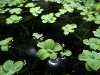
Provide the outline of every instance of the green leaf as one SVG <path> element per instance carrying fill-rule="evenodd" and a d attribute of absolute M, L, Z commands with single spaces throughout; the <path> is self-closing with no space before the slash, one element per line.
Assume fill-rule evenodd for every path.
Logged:
<path fill-rule="evenodd" d="M 44 43 L 44 49 L 53 49 L 55 44 L 53 40 L 51 39 L 47 39 Z"/>
<path fill-rule="evenodd" d="M 13 38 L 11 37 L 6 38 L 5 40 L 1 40 L 0 43 L 1 46 L 3 46 L 9 43 Z"/>
<path fill-rule="evenodd" d="M 54 52 L 50 54 L 50 59 L 51 59 L 55 60 L 57 58 L 57 54 Z"/>
<path fill-rule="evenodd" d="M 92 51 L 92 55 L 94 56 L 94 59 L 98 59 L 99 61 L 100 57 L 100 53 L 98 53 L 94 51 Z"/>
<path fill-rule="evenodd" d="M 17 14 L 20 14 L 22 10 L 21 8 L 14 8 L 9 10 L 10 14 L 15 14 L 13 13 Z"/>
<path fill-rule="evenodd" d="M 87 63 L 93 70 L 98 70 L 100 67 L 100 60 L 92 59 L 88 58 Z"/>
<path fill-rule="evenodd" d="M 95 3 L 95 9 L 98 11 L 100 11 L 100 2 L 96 2 L 98 3 Z"/>
<path fill-rule="evenodd" d="M 4 70 L 2 66 L 0 66 L 0 73 L 1 75 L 5 75 L 6 73 Z"/>
<path fill-rule="evenodd" d="M 56 51 L 54 52 L 59 51 L 63 49 L 61 45 L 59 43 L 55 43 L 54 46 L 53 51 Z"/>
<path fill-rule="evenodd" d="M 98 29 L 95 30 L 97 31 L 93 31 L 94 35 L 94 36 L 99 37 L 100 37 L 100 28 Z"/>
<path fill-rule="evenodd" d="M 45 60 L 46 58 L 50 57 L 50 53 L 46 52 L 40 57 L 41 60 Z"/>
<path fill-rule="evenodd" d="M 48 51 L 44 49 L 40 49 L 38 52 L 38 57 L 41 57 Z"/>
<path fill-rule="evenodd" d="M 93 69 L 89 66 L 87 62 L 86 61 L 85 66 L 88 71 L 93 71 Z"/>
<path fill-rule="evenodd" d="M 21 16 L 13 15 L 10 16 L 10 17 L 6 19 L 6 24 L 18 23 L 22 18 Z"/>
<path fill-rule="evenodd" d="M 17 72 L 22 69 L 23 65 L 23 62 L 22 61 L 18 61 L 13 64 L 13 68 L 15 68 L 16 72 Z"/>
<path fill-rule="evenodd" d="M 88 39 L 84 39 L 83 42 L 84 44 L 89 45 L 90 45 L 90 41 Z"/>
<path fill-rule="evenodd" d="M 69 50 L 65 50 L 64 53 L 65 56 L 71 56 L 72 52 Z"/>
<path fill-rule="evenodd" d="M 100 39 L 96 38 L 91 38 L 88 40 L 89 39 L 84 39 L 83 42 L 84 44 L 89 45 L 91 49 L 98 50 L 96 49 L 100 50 Z"/>
<path fill-rule="evenodd" d="M 40 42 L 36 45 L 39 47 L 44 49 L 44 42 Z"/>
<path fill-rule="evenodd" d="M 54 23 L 56 20 L 56 16 L 55 18 L 53 13 L 49 13 L 51 14 L 42 15 L 41 18 L 43 23 Z"/>
<path fill-rule="evenodd" d="M 86 5 L 93 5 L 94 4 L 94 0 L 87 0 L 86 3 Z"/>
<path fill-rule="evenodd" d="M 83 53 L 88 56 L 93 54 L 88 50 L 83 50 Z"/>
<path fill-rule="evenodd" d="M 27 7 L 33 7 L 37 4 L 32 3 L 28 3 L 24 6 Z"/>
<path fill-rule="evenodd" d="M 38 16 L 38 14 L 39 14 L 44 10 L 39 8 L 41 7 L 32 7 L 31 9 L 30 7 L 30 12 L 33 14 L 31 15 Z"/>
<path fill-rule="evenodd" d="M 84 54 L 79 54 L 78 58 L 80 59 L 78 60 L 87 61 L 88 56 Z"/>
<path fill-rule="evenodd" d="M 11 60 L 7 60 L 3 65 L 4 70 L 7 72 L 9 72 L 13 67 L 13 61 Z"/>
<path fill-rule="evenodd" d="M 6 74 L 7 75 L 13 75 L 16 71 L 16 69 L 15 68 L 11 68 Z"/>
<path fill-rule="evenodd" d="M 32 36 L 33 36 L 37 39 L 38 39 L 43 36 L 43 34 L 35 33 L 33 33 Z"/>
<path fill-rule="evenodd" d="M 73 33 L 74 32 L 74 28 L 77 28 L 77 25 L 75 24 L 68 24 L 64 26 L 63 25 L 62 30 L 64 30 L 64 34 L 67 35 L 70 33 Z"/>
<path fill-rule="evenodd" d="M 61 13 L 56 13 L 55 15 L 56 17 L 60 17 Z"/>
<path fill-rule="evenodd" d="M 8 43 L 7 45 L 1 46 L 1 50 L 4 51 L 8 51 Z"/>
<path fill-rule="evenodd" d="M 60 53 L 61 58 L 62 57 L 64 57 L 64 52 L 62 50 Z"/>

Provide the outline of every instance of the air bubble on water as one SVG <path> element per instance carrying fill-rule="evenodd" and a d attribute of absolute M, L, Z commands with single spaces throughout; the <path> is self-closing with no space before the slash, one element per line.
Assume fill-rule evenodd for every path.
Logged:
<path fill-rule="evenodd" d="M 13 39 L 12 42 L 14 41 Z"/>
<path fill-rule="evenodd" d="M 11 46 L 8 47 L 11 48 Z"/>
<path fill-rule="evenodd" d="M 65 45 L 66 44 L 62 43 L 62 47 L 65 47 Z"/>
<path fill-rule="evenodd" d="M 20 72 L 15 72 L 18 74 Z"/>
<path fill-rule="evenodd" d="M 41 37 L 40 39 L 41 41 L 44 40 L 44 37 Z"/>
<path fill-rule="evenodd" d="M 74 70 L 72 70 L 72 72 L 77 72 Z"/>
<path fill-rule="evenodd" d="M 36 39 L 34 36 L 33 39 Z"/>
<path fill-rule="evenodd" d="M 23 60 L 24 63 L 24 67 L 27 63 L 27 62 L 24 58 L 24 62 Z"/>

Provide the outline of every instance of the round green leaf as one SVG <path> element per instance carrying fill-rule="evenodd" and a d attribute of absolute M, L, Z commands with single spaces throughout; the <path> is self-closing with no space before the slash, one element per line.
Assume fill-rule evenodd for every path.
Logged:
<path fill-rule="evenodd" d="M 39 58 L 42 60 L 44 60 L 50 56 L 50 53 L 46 52 Z"/>
<path fill-rule="evenodd" d="M 18 61 L 13 64 L 13 68 L 15 68 L 16 72 L 22 69 L 23 65 L 23 62 L 22 61 Z"/>
<path fill-rule="evenodd" d="M 69 50 L 65 50 L 64 53 L 64 55 L 69 56 L 71 56 L 72 52 Z"/>
<path fill-rule="evenodd" d="M 93 70 L 98 70 L 100 67 L 100 60 L 99 60 L 88 58 L 87 63 Z"/>
<path fill-rule="evenodd" d="M 88 56 L 84 54 L 79 54 L 78 58 L 80 59 L 78 60 L 87 61 Z"/>
<path fill-rule="evenodd" d="M 44 42 L 40 42 L 36 45 L 39 47 L 44 49 Z"/>
<path fill-rule="evenodd" d="M 1 40 L 0 43 L 1 46 L 8 44 L 13 38 L 11 37 L 6 38 L 5 40 Z"/>
<path fill-rule="evenodd" d="M 7 60 L 3 65 L 4 70 L 7 72 L 9 72 L 13 67 L 13 61 L 11 60 Z"/>
<path fill-rule="evenodd" d="M 51 59 L 55 60 L 57 57 L 57 53 L 54 52 L 50 54 L 50 59 Z"/>
<path fill-rule="evenodd" d="M 4 51 L 8 51 L 8 43 L 7 45 L 1 46 L 1 50 Z"/>
<path fill-rule="evenodd" d="M 51 39 L 47 39 L 44 43 L 44 49 L 53 49 L 54 48 L 54 44 L 55 44 L 53 40 Z"/>
<path fill-rule="evenodd" d="M 93 69 L 89 66 L 87 62 L 86 61 L 85 66 L 88 71 L 93 71 Z"/>
<path fill-rule="evenodd" d="M 5 75 L 6 73 L 4 70 L 2 66 L 0 66 L 0 73 L 1 75 Z"/>
<path fill-rule="evenodd" d="M 61 45 L 59 43 L 55 43 L 54 46 L 53 51 L 56 51 L 54 52 L 59 51 L 63 49 Z"/>
<path fill-rule="evenodd" d="M 38 52 L 38 57 L 40 57 L 40 58 L 48 51 L 44 49 L 40 49 Z"/>

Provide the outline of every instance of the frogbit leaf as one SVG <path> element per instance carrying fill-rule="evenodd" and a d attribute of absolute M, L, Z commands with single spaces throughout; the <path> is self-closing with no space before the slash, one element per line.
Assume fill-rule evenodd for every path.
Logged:
<path fill-rule="evenodd" d="M 93 71 L 93 69 L 89 66 L 87 62 L 86 61 L 85 66 L 88 71 Z"/>
<path fill-rule="evenodd" d="M 22 61 L 18 61 L 13 64 L 13 69 L 14 67 L 16 72 L 17 72 L 22 69 L 23 65 L 23 62 Z"/>
<path fill-rule="evenodd" d="M 53 50 L 54 51 L 56 52 L 62 50 L 63 49 L 61 45 L 59 43 L 55 43 Z"/>
<path fill-rule="evenodd" d="M 99 37 L 100 37 L 100 26 L 98 30 L 97 28 L 96 31 L 93 31 L 94 36 Z"/>
<path fill-rule="evenodd" d="M 16 73 L 14 72 L 17 72 L 22 69 L 23 65 L 23 62 L 22 61 L 18 61 L 14 63 L 12 60 L 7 60 L 0 68 L 0 74 L 5 75 L 12 75 Z"/>
<path fill-rule="evenodd" d="M 4 51 L 8 51 L 8 43 L 7 45 L 1 46 L 1 50 Z"/>
<path fill-rule="evenodd" d="M 11 60 L 7 60 L 3 65 L 4 70 L 7 72 L 9 72 L 13 67 L 13 61 Z"/>
<path fill-rule="evenodd" d="M 47 50 L 43 49 L 40 49 L 38 52 L 38 57 L 42 60 L 44 60 L 50 56 L 50 54 Z"/>
<path fill-rule="evenodd" d="M 79 54 L 78 59 L 79 57 L 79 60 L 83 61 L 87 61 L 88 56 L 84 54 Z"/>
<path fill-rule="evenodd" d="M 6 24 L 18 23 L 22 18 L 21 16 L 13 15 L 10 16 L 10 17 L 6 19 Z"/>
<path fill-rule="evenodd" d="M 2 64 L 0 67 L 0 74 L 5 75 L 6 73 L 4 70 Z"/>
<path fill-rule="evenodd" d="M 84 39 L 83 42 L 84 44 L 89 45 L 91 49 L 98 50 L 100 50 L 100 39 L 96 38 L 91 38 L 88 40 L 89 39 Z"/>
<path fill-rule="evenodd" d="M 88 71 L 97 70 L 100 68 L 100 54 L 95 51 L 90 52 L 89 50 L 83 50 L 83 53 L 81 54 L 79 54 L 79 60 L 86 61 L 85 66 Z"/>
<path fill-rule="evenodd" d="M 33 36 L 37 39 L 38 39 L 43 36 L 43 34 L 35 33 L 33 33 L 32 36 Z"/>
<path fill-rule="evenodd" d="M 72 54 L 73 53 L 69 50 L 65 50 L 64 53 L 65 56 L 71 56 Z"/>
<path fill-rule="evenodd" d="M 9 10 L 10 14 L 15 14 L 13 13 L 17 14 L 20 14 L 22 10 L 21 8 L 14 8 Z"/>
<path fill-rule="evenodd" d="M 98 70 L 100 67 L 100 60 L 92 59 L 88 58 L 87 63 L 93 70 Z"/>
<path fill-rule="evenodd" d="M 9 43 L 13 38 L 11 37 L 9 37 L 5 39 L 0 41 L 0 45 L 3 46 Z"/>
<path fill-rule="evenodd" d="M 67 35 L 70 33 L 73 33 L 74 32 L 74 28 L 77 28 L 77 25 L 75 24 L 68 24 L 64 26 L 63 25 L 62 30 L 64 30 L 64 34 Z"/>
<path fill-rule="evenodd" d="M 47 39 L 44 43 L 44 48 L 47 49 L 53 49 L 55 44 L 53 40 L 51 39 Z"/>
<path fill-rule="evenodd" d="M 55 60 L 57 58 L 57 54 L 54 52 L 50 54 L 50 59 Z"/>
<path fill-rule="evenodd" d="M 29 9 L 31 10 L 29 11 L 33 14 L 31 15 L 38 16 L 41 12 L 42 14 L 43 9 L 40 9 L 40 7 L 33 7 Z"/>
<path fill-rule="evenodd" d="M 43 23 L 54 23 L 56 20 L 56 16 L 55 18 L 53 13 L 49 13 L 51 14 L 42 15 L 41 18 Z"/>
<path fill-rule="evenodd" d="M 37 5 L 33 3 L 28 3 L 24 6 L 27 7 L 35 7 Z"/>
<path fill-rule="evenodd" d="M 54 59 L 58 58 L 57 57 L 57 51 L 58 51 L 62 50 L 62 46 L 58 43 L 55 43 L 54 40 L 50 39 L 48 39 L 43 42 L 38 43 L 37 46 L 41 48 L 42 49 L 39 49 L 38 53 L 38 57 L 42 60 L 43 60 L 49 57 L 49 58 Z"/>
<path fill-rule="evenodd" d="M 40 42 L 36 45 L 39 47 L 43 49 L 44 49 L 44 42 Z"/>

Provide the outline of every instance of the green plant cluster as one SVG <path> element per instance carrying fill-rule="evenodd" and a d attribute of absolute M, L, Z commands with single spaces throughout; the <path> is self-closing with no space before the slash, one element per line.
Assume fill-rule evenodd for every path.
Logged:
<path fill-rule="evenodd" d="M 83 11 L 79 14 L 83 15 L 83 19 L 85 19 L 87 21 L 94 21 L 96 24 L 100 24 L 100 20 L 99 22 L 100 18 L 100 12 L 99 14 L 100 6 L 99 8 L 100 4 L 100 3 L 95 3 L 94 0 L 87 0 L 85 4 L 84 2 L 84 6 L 82 6 L 78 9 Z"/>
<path fill-rule="evenodd" d="M 64 30 L 64 34 L 67 35 L 70 33 L 73 33 L 74 32 L 74 28 L 77 28 L 77 25 L 75 24 L 68 24 L 64 26 L 63 25 L 62 30 Z"/>
<path fill-rule="evenodd" d="M 45 23 L 54 23 L 56 20 L 56 16 L 55 18 L 53 13 L 49 13 L 51 14 L 43 15 L 41 16 L 42 22 Z"/>
<path fill-rule="evenodd" d="M 55 60 L 57 57 L 58 52 L 61 51 L 61 53 L 60 53 L 62 57 L 65 56 L 70 56 L 72 54 L 70 50 L 65 50 L 64 52 L 60 50 L 62 50 L 63 49 L 61 45 L 59 43 L 55 43 L 52 39 L 48 39 L 43 42 L 39 42 L 37 45 L 40 49 L 38 51 L 38 57 L 42 60 L 44 60 L 49 57 L 50 59 Z"/>
<path fill-rule="evenodd" d="M 38 6 L 35 5 L 37 4 L 31 3 L 27 3 L 26 4 L 27 0 L 5 0 L 7 1 L 1 0 L 0 3 L 0 13 L 2 14 L 9 13 L 12 15 L 10 17 L 6 19 L 6 24 L 18 23 L 18 22 L 22 20 L 22 16 L 21 15 L 24 10 L 23 11 L 23 7 L 27 8 L 31 8 L 29 10 L 30 13 L 32 13 L 32 15 L 36 17 L 37 15 L 38 17 L 38 13 L 39 14 L 44 10 L 42 9 Z M 12 7 L 14 8 L 11 8 Z"/>
<path fill-rule="evenodd" d="M 23 63 L 24 62 L 20 61 L 15 62 L 11 60 L 6 60 L 8 61 L 4 62 L 4 64 L 0 66 L 0 75 L 13 75 L 17 72 L 22 69 L 23 65 Z"/>
<path fill-rule="evenodd" d="M 96 31 L 92 31 L 95 37 L 92 37 L 88 39 L 84 39 L 83 42 L 84 44 L 89 46 L 91 48 L 89 49 L 96 50 L 94 51 L 90 52 L 89 50 L 83 50 L 83 53 L 81 54 L 79 54 L 79 60 L 87 62 L 85 64 L 86 69 L 89 71 L 97 70 L 96 71 L 99 69 L 100 69 L 100 53 L 98 52 L 95 51 L 97 50 L 100 50 L 100 35 L 99 37 L 100 33 L 100 26 L 97 30 L 96 28 Z"/>
<path fill-rule="evenodd" d="M 43 9 L 42 9 L 38 6 L 37 8 L 36 4 L 32 3 L 27 3 L 25 6 L 26 8 L 30 8 L 29 12 L 30 11 L 31 14 L 32 12 L 32 15 L 36 17 L 37 16 L 41 13 L 42 13 Z"/>
<path fill-rule="evenodd" d="M 100 38 L 100 25 L 98 29 L 95 30 L 97 31 L 93 31 L 94 36 Z"/>
<path fill-rule="evenodd" d="M 44 34 L 40 34 L 35 32 L 31 35 L 36 39 L 38 39 L 42 37 L 43 35 Z"/>
<path fill-rule="evenodd" d="M 95 3 L 94 0 L 61 0 L 44 0 L 50 2 L 55 2 L 62 5 L 58 12 L 55 13 L 51 12 L 47 14 L 44 14 L 40 15 L 43 23 L 55 23 L 57 20 L 57 18 L 62 17 L 60 16 L 68 13 L 72 13 L 76 12 L 80 14 L 83 19 L 84 20 L 88 22 L 94 22 L 96 24 L 100 24 L 100 3 Z M 0 0 L 0 14 L 10 13 L 10 17 L 8 18 L 6 18 L 6 24 L 18 23 L 19 21 L 23 20 L 23 17 L 21 15 L 24 11 L 23 7 L 24 7 L 29 10 L 33 17 L 37 17 L 38 15 L 42 13 L 43 9 L 35 3 L 33 3 L 37 0 L 32 0 L 33 2 L 31 2 L 31 3 L 26 0 Z M 79 54 L 79 57 L 78 57 L 80 61 L 85 61 L 85 66 L 88 71 L 98 70 L 100 67 L 100 53 L 96 52 L 98 50 L 99 52 L 100 48 L 100 26 L 99 28 L 95 30 L 97 31 L 93 31 L 93 33 L 95 37 L 92 37 L 88 39 L 84 39 L 83 41 L 83 45 L 84 44 L 90 47 L 90 48 L 90 50 L 89 50 L 83 50 L 82 54 Z M 45 60 L 45 59 L 49 58 L 53 60 L 57 59 L 58 55 L 60 55 L 62 57 L 66 56 L 70 56 L 72 53 L 71 51 L 67 49 L 65 51 L 63 48 L 59 43 L 57 43 L 52 39 L 47 39 L 47 40 L 40 42 L 37 45 L 37 47 L 41 48 L 38 51 L 38 56 L 41 60 Z M 23 64 L 22 62 L 17 62 L 13 63 L 13 61 L 9 60 L 8 60 L 1 66 L 0 67 L 0 73 L 6 75 L 11 75 L 18 71 L 22 68 Z M 75 28 L 77 29 L 77 25 L 74 23 L 70 24 L 66 24 L 66 25 L 62 27 L 63 32 L 64 30 L 64 35 L 68 35 L 69 33 L 73 33 Z M 0 42 L 1 50 L 4 51 L 8 51 L 9 45 L 8 47 L 9 42 L 14 38 L 10 37 L 9 37 L 4 40 L 1 40 Z M 37 39 L 39 39 L 44 34 L 34 33 L 31 35 Z M 91 50 L 95 50 L 91 52 L 92 51 L 89 51 Z"/>
<path fill-rule="evenodd" d="M 8 47 L 9 42 L 14 38 L 11 37 L 9 37 L 5 39 L 0 41 L 1 50 L 4 51 L 8 51 L 9 45 Z"/>
<path fill-rule="evenodd" d="M 98 53 L 94 51 L 90 52 L 89 50 L 83 50 L 83 53 L 79 55 L 79 60 L 87 62 L 85 64 L 87 70 L 89 71 L 98 70 L 100 67 L 100 53 Z"/>

